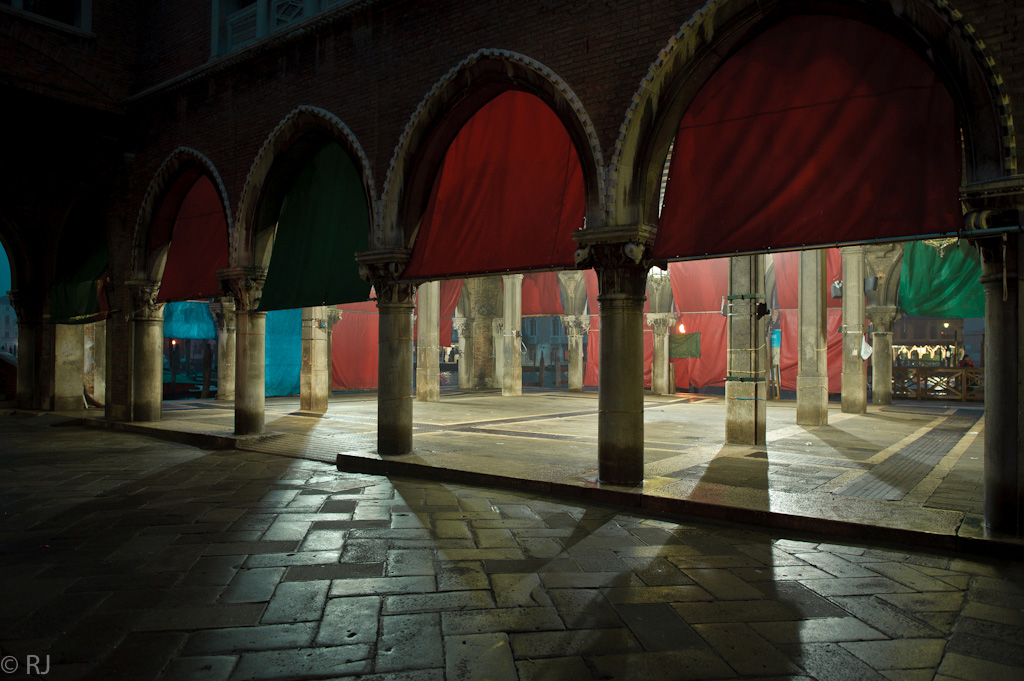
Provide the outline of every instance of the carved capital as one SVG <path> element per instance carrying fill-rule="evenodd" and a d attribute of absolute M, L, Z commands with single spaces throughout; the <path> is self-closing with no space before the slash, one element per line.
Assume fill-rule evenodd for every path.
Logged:
<path fill-rule="evenodd" d="M 649 313 L 647 316 L 647 322 L 652 328 L 656 336 L 665 336 L 669 335 L 670 331 L 675 324 L 676 316 L 671 313 Z"/>
<path fill-rule="evenodd" d="M 258 309 L 267 273 L 266 269 L 261 267 L 237 266 L 216 271 L 223 289 L 230 291 L 234 297 L 237 312 L 252 312 Z"/>
<path fill-rule="evenodd" d="M 457 333 L 460 339 L 464 337 L 470 327 L 470 320 L 465 317 L 454 317 L 452 322 L 453 326 L 453 330 Z"/>
<path fill-rule="evenodd" d="M 222 296 L 209 304 L 209 308 L 218 332 L 235 331 L 235 299 L 232 297 Z"/>
<path fill-rule="evenodd" d="M 151 280 L 130 280 L 125 283 L 132 292 L 133 310 L 132 318 L 137 321 L 154 321 L 162 319 L 162 315 L 164 304 L 156 302 L 159 295 L 160 282 Z"/>
<path fill-rule="evenodd" d="M 492 318 L 492 334 L 495 336 L 499 336 L 503 334 L 504 328 L 504 320 L 501 318 Z"/>
<path fill-rule="evenodd" d="M 582 336 L 589 330 L 590 324 L 590 319 L 589 315 L 562 315 L 561 320 L 567 336 L 572 337 Z"/>
<path fill-rule="evenodd" d="M 389 250 L 371 251 L 356 254 L 356 259 L 359 264 L 359 273 L 362 278 L 374 286 L 378 308 L 390 305 L 413 305 L 416 288 L 415 284 L 399 280 L 412 253 L 409 249 L 387 249 Z"/>
<path fill-rule="evenodd" d="M 872 326 L 873 333 L 892 333 L 894 324 L 898 316 L 898 309 L 894 306 L 868 306 L 865 311 L 866 315 Z"/>
<path fill-rule="evenodd" d="M 326 312 L 326 321 L 328 325 L 328 331 L 332 330 L 335 324 L 341 320 L 343 316 L 343 310 L 336 308 L 328 308 Z"/>
<path fill-rule="evenodd" d="M 647 295 L 649 302 L 649 308 L 652 313 L 670 313 L 672 308 L 672 289 L 670 280 L 667 271 L 663 271 L 659 269 L 653 269 L 648 273 L 647 286 Z"/>
<path fill-rule="evenodd" d="M 643 299 L 645 291 L 648 271 L 651 265 L 650 255 L 657 229 L 651 226 L 641 225 L 609 227 L 597 229 L 584 229 L 573 234 L 573 238 L 580 246 L 576 253 L 576 267 L 593 267 L 598 271 L 600 296 L 616 295 Z"/>
<path fill-rule="evenodd" d="M 587 304 L 586 281 L 584 273 L 578 270 L 566 270 L 558 273 L 558 278 L 562 296 L 563 306 L 566 315 L 580 315 L 584 313 Z"/>

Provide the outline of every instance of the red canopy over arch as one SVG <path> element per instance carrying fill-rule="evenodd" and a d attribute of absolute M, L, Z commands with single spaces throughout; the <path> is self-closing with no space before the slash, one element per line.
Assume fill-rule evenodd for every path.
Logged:
<path fill-rule="evenodd" d="M 506 91 L 485 104 L 460 130 L 447 151 L 414 244 L 412 258 L 403 275 L 407 279 L 427 279 L 496 272 L 572 266 L 575 247 L 571 233 L 584 225 L 585 201 L 582 170 L 576 149 L 559 117 L 537 96 L 520 91 Z"/>
<path fill-rule="evenodd" d="M 932 68 L 907 46 L 882 31 L 851 19 L 817 15 L 792 17 L 765 31 L 724 62 L 699 92 L 684 116 L 677 133 L 654 256 L 669 259 L 957 231 L 963 225 L 958 199 L 961 159 L 952 99 Z"/>
<path fill-rule="evenodd" d="M 228 231 L 222 203 L 216 188 L 207 176 L 201 175 L 191 187 L 178 208 L 170 233 L 164 237 L 164 243 L 169 238 L 170 246 L 159 292 L 159 301 L 176 301 L 214 297 L 220 293 L 220 285 L 216 275 L 217 269 L 228 268 Z"/>

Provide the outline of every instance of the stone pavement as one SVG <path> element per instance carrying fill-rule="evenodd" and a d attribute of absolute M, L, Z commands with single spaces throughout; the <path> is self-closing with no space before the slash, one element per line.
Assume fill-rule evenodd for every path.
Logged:
<path fill-rule="evenodd" d="M 267 399 L 266 438 L 235 438 L 231 404 L 193 400 L 165 404 L 162 422 L 139 424 L 91 423 L 158 435 L 205 447 L 230 447 L 339 463 L 339 468 L 353 472 L 391 474 L 512 488 L 631 507 L 646 513 L 663 512 L 865 539 L 879 539 L 947 549 L 985 550 L 971 544 L 994 542 L 1020 550 L 1024 543 L 1012 538 L 991 536 L 982 525 L 983 407 L 979 404 L 905 402 L 886 407 L 870 407 L 865 415 L 842 414 L 838 404 L 830 405 L 828 426 L 796 426 L 793 401 L 770 401 L 767 408 L 767 445 L 756 447 L 724 444 L 724 399 L 706 395 L 645 396 L 645 481 L 641 489 L 600 485 L 597 473 L 597 394 L 528 390 L 523 396 L 506 398 L 497 393 L 465 392 L 443 393 L 440 403 L 414 403 L 414 453 L 382 460 L 376 453 L 376 397 L 374 393 L 335 394 L 325 415 L 314 416 L 298 412 L 298 398 Z"/>
<path fill-rule="evenodd" d="M 329 463 L 249 451 L 210 451 L 135 434 L 83 427 L 58 415 L 6 414 L 0 417 L 0 603 L 0 679 L 279 679 L 344 678 L 424 680 L 487 679 L 1020 679 L 1024 673 L 1024 568 L 1019 561 L 873 543 L 853 543 L 720 523 L 658 519 L 606 506 L 480 487 L 342 472 Z"/>

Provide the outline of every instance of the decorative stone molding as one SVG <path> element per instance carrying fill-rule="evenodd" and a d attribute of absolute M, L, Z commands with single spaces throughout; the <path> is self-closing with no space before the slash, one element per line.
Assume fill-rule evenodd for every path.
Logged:
<path fill-rule="evenodd" d="M 215 324 L 218 331 L 224 331 L 231 332 L 236 329 L 235 312 L 235 298 L 228 296 L 223 296 L 210 303 L 209 308 Z"/>
<path fill-rule="evenodd" d="M 648 273 L 647 286 L 647 296 L 651 313 L 671 313 L 673 303 L 671 282 L 666 272 L 657 276 L 653 274 L 659 270 L 652 270 Z"/>
<path fill-rule="evenodd" d="M 563 308 L 566 316 L 577 315 L 583 315 L 586 310 L 587 301 L 586 280 L 585 274 L 578 270 L 567 270 L 558 272 L 559 284 L 562 296 Z"/>
<path fill-rule="evenodd" d="M 562 315 L 561 320 L 567 336 L 571 338 L 576 337 L 582 337 L 590 328 L 590 315 Z"/>
<path fill-rule="evenodd" d="M 866 316 L 871 324 L 873 334 L 886 333 L 891 334 L 893 331 L 893 326 L 899 315 L 898 307 L 892 306 L 869 306 L 865 308 Z"/>
<path fill-rule="evenodd" d="M 411 249 L 385 249 L 360 253 L 356 254 L 360 276 L 374 286 L 378 307 L 389 305 L 412 305 L 417 285 L 399 280 L 411 256 Z"/>
<path fill-rule="evenodd" d="M 216 271 L 223 289 L 230 291 L 234 297 L 236 312 L 254 312 L 258 309 L 267 272 L 265 268 L 246 266 L 236 266 Z"/>
<path fill-rule="evenodd" d="M 159 295 L 160 282 L 149 280 L 130 280 L 124 283 L 132 290 L 133 306 L 132 319 L 136 321 L 157 321 L 162 320 L 164 303 L 158 303 L 157 299 Z"/>
<path fill-rule="evenodd" d="M 993 230 L 1019 228 L 1024 222 L 1024 175 L 1017 175 L 990 182 L 972 183 L 961 188 L 961 200 L 967 209 L 963 219 L 968 237 L 971 231 Z"/>
<path fill-rule="evenodd" d="M 650 264 L 650 252 L 657 230 L 649 225 L 635 225 L 582 230 L 573 234 L 573 239 L 580 245 L 575 254 L 576 268 L 592 267 L 597 270 L 601 297 L 615 292 L 643 298 Z"/>
<path fill-rule="evenodd" d="M 668 336 L 676 321 L 676 316 L 672 313 L 648 313 L 646 317 L 648 325 L 652 327 L 655 336 Z"/>

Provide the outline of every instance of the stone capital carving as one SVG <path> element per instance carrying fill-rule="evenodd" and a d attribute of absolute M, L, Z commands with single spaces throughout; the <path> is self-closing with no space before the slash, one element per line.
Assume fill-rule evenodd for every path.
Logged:
<path fill-rule="evenodd" d="M 653 269 L 648 273 L 647 286 L 647 295 L 649 302 L 649 307 L 652 313 L 670 313 L 672 308 L 672 293 L 671 282 L 667 272 L 663 272 L 658 269 Z"/>
<path fill-rule="evenodd" d="M 412 254 L 409 249 L 386 249 L 388 250 L 371 251 L 356 254 L 356 259 L 359 264 L 359 273 L 362 278 L 372 284 L 375 290 L 379 310 L 382 306 L 405 305 L 414 305 L 416 286 L 412 283 L 399 280 Z"/>
<path fill-rule="evenodd" d="M 584 273 L 579 270 L 566 270 L 558 273 L 558 277 L 564 308 L 566 315 L 582 315 L 585 311 L 587 302 L 586 281 Z"/>
<path fill-rule="evenodd" d="M 237 266 L 229 268 L 218 270 L 217 274 L 223 288 L 231 292 L 235 300 L 236 312 L 252 312 L 258 309 L 267 272 L 263 267 Z"/>
<path fill-rule="evenodd" d="M 164 304 L 157 302 L 161 282 L 152 280 L 130 280 L 125 282 L 132 292 L 133 310 L 132 318 L 137 321 L 152 321 L 161 320 Z"/>
<path fill-rule="evenodd" d="M 343 315 L 343 310 L 332 307 L 326 309 L 326 319 L 328 331 L 333 330 L 334 325 L 342 319 Z"/>
<path fill-rule="evenodd" d="M 465 317 L 454 317 L 452 322 L 453 326 L 453 330 L 457 333 L 460 339 L 464 338 L 467 331 L 470 327 L 470 320 Z"/>
<path fill-rule="evenodd" d="M 868 306 L 865 310 L 866 315 L 871 323 L 873 333 L 892 333 L 894 324 L 898 316 L 898 309 L 894 306 Z"/>
<path fill-rule="evenodd" d="M 642 224 L 579 230 L 572 238 L 580 245 L 575 254 L 576 267 L 594 267 L 598 272 L 600 296 L 615 296 L 619 298 L 631 298 L 643 300 L 647 281 L 647 273 L 651 265 L 650 253 L 657 230 L 652 226 Z"/>
<path fill-rule="evenodd" d="M 671 313 L 650 313 L 646 316 L 648 325 L 651 326 L 656 336 L 665 336 L 669 335 L 670 331 L 675 324 L 676 320 L 676 316 Z"/>
<path fill-rule="evenodd" d="M 964 216 L 965 231 L 1010 228 L 1021 225 L 1024 220 L 1024 175 L 1015 175 L 994 180 L 966 185 L 961 189 L 961 200 L 967 209 Z"/>
<path fill-rule="evenodd" d="M 564 328 L 568 337 L 581 337 L 589 330 L 590 324 L 590 319 L 589 315 L 562 315 L 561 320 Z"/>
<path fill-rule="evenodd" d="M 209 308 L 215 324 L 218 331 L 222 332 L 226 331 L 230 332 L 236 330 L 235 315 L 235 298 L 228 296 L 222 296 L 209 304 Z"/>

